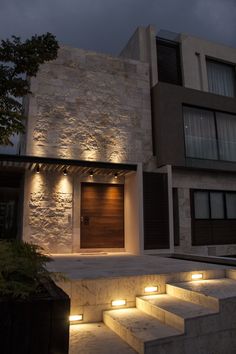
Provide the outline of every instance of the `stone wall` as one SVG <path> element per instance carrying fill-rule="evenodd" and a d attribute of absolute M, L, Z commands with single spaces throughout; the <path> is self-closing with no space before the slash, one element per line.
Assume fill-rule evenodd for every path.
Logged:
<path fill-rule="evenodd" d="M 73 241 L 72 236 L 72 212 L 73 208 L 72 179 L 68 176 L 65 177 L 60 174 L 54 173 L 42 173 L 38 174 L 29 172 L 26 176 L 25 181 L 25 206 L 24 229 L 24 240 L 37 244 L 44 248 L 47 251 L 53 253 L 63 253 L 72 252 Z"/>
<path fill-rule="evenodd" d="M 177 252 L 195 253 L 208 255 L 219 255 L 236 254 L 236 245 L 220 245 L 198 246 L 192 246 L 191 241 L 191 220 L 190 197 L 190 189 L 203 189 L 236 191 L 236 177 L 234 173 L 214 172 L 195 171 L 173 170 L 173 187 L 178 188 L 179 216 L 180 247 L 174 247 Z"/>
<path fill-rule="evenodd" d="M 148 164 L 152 157 L 152 144 L 149 69 L 148 64 L 126 59 L 116 58 L 106 55 L 63 46 L 60 48 L 58 57 L 55 61 L 42 65 L 36 78 L 32 78 L 31 83 L 32 94 L 29 98 L 27 131 L 26 138 L 26 154 L 31 155 L 115 162 L 133 162 L 140 161 Z"/>

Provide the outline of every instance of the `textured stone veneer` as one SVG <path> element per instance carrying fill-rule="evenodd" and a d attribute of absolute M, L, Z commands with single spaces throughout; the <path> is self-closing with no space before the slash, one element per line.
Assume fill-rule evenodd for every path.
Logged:
<path fill-rule="evenodd" d="M 65 177 L 55 173 L 39 174 L 34 173 L 26 175 L 26 192 L 25 196 L 26 202 L 27 214 L 24 221 L 25 228 L 24 239 L 28 236 L 28 240 L 43 247 L 45 250 L 54 253 L 72 252 L 72 190 L 71 181 L 68 176 Z"/>
<path fill-rule="evenodd" d="M 30 155 L 59 157 L 68 158 L 118 162 L 131 161 L 149 162 L 152 158 L 151 119 L 149 69 L 147 64 L 131 60 L 116 58 L 106 55 L 63 46 L 59 51 L 58 59 L 42 66 L 36 78 L 31 79 L 31 88 L 32 94 L 29 98 L 27 134 L 26 139 L 26 154 Z"/>
<path fill-rule="evenodd" d="M 199 189 L 222 190 L 236 191 L 236 179 L 235 175 L 231 173 L 225 174 L 222 172 L 214 173 L 199 171 L 194 172 L 192 171 L 175 171 L 173 173 L 173 187 L 178 188 L 179 216 L 180 245 L 174 249 L 178 252 L 196 253 L 208 255 L 219 255 L 236 254 L 236 245 L 231 244 L 227 245 L 192 246 L 191 241 L 191 221 L 190 198 L 190 189 Z"/>

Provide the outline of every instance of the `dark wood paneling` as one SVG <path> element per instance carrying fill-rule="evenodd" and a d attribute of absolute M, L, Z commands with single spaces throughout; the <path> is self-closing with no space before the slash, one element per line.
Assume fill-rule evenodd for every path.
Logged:
<path fill-rule="evenodd" d="M 177 188 L 173 188 L 173 214 L 174 232 L 174 244 L 175 246 L 179 246 L 180 245 L 179 228 L 179 211 L 178 194 L 178 190 Z"/>
<path fill-rule="evenodd" d="M 162 249 L 169 248 L 169 224 L 168 201 L 168 191 L 167 174 L 163 174 L 155 173 L 144 172 L 143 177 L 143 186 L 144 208 L 144 249 Z"/>
<path fill-rule="evenodd" d="M 116 184 L 86 183 L 82 183 L 81 188 L 81 248 L 124 248 L 124 186 Z"/>
<path fill-rule="evenodd" d="M 193 245 L 215 245 L 232 244 L 236 244 L 236 220 L 192 220 L 192 241 Z"/>

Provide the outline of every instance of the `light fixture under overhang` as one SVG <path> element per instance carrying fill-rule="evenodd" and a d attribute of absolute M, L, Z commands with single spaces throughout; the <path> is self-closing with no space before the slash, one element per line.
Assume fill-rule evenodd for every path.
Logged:
<path fill-rule="evenodd" d="M 65 177 L 68 173 L 67 168 L 64 168 L 63 173 L 63 174 Z"/>
<path fill-rule="evenodd" d="M 118 177 L 118 173 L 115 173 L 114 176 L 115 179 L 119 178 Z"/>
<path fill-rule="evenodd" d="M 94 174 L 92 170 L 89 172 L 90 177 L 93 177 L 93 173 Z"/>
<path fill-rule="evenodd" d="M 122 299 L 118 299 L 120 300 L 113 300 L 111 304 L 112 304 L 113 307 L 125 306 L 126 304 L 126 300 Z"/>
<path fill-rule="evenodd" d="M 36 173 L 39 174 L 40 172 L 40 166 L 38 164 L 36 168 Z"/>
<path fill-rule="evenodd" d="M 158 287 L 156 286 L 147 286 L 147 288 L 146 286 L 144 290 L 145 292 L 146 293 L 150 293 L 157 292 L 158 291 Z"/>
<path fill-rule="evenodd" d="M 79 315 L 73 315 L 69 316 L 69 320 L 71 323 L 75 323 L 83 320 L 83 315 L 81 314 L 77 314 Z"/>
<path fill-rule="evenodd" d="M 196 280 L 203 279 L 203 273 L 196 273 L 191 275 L 192 280 Z"/>

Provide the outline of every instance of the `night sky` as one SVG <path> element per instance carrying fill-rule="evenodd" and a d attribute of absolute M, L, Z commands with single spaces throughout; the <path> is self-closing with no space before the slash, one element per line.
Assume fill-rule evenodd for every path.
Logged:
<path fill-rule="evenodd" d="M 189 34 L 236 47 L 236 0 L 36 0 L 0 0 L 0 38 L 4 39 L 14 34 L 26 38 L 36 33 L 41 34 L 49 31 L 56 35 L 60 42 L 77 47 L 114 54 L 118 54 L 138 25 L 154 24 L 158 30 L 162 29 Z"/>

